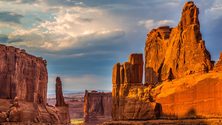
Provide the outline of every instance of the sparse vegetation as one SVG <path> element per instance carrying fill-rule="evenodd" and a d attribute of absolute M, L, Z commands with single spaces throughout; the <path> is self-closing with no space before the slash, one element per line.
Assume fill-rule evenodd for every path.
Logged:
<path fill-rule="evenodd" d="M 79 123 L 83 123 L 85 121 L 82 119 L 71 119 L 71 124 L 76 124 L 77 125 Z"/>

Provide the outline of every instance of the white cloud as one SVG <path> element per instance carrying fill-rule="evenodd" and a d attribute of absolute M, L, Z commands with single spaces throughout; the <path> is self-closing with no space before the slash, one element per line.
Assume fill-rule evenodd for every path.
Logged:
<path fill-rule="evenodd" d="M 220 4 L 215 6 L 214 6 L 209 9 L 206 9 L 205 12 L 206 16 L 208 16 L 208 18 L 212 19 L 216 19 L 220 17 L 222 14 L 222 5 Z"/>
<path fill-rule="evenodd" d="M 0 27 L 9 27 L 13 29 L 21 29 L 22 28 L 20 24 L 15 23 L 11 22 L 6 22 L 0 21 Z"/>
<path fill-rule="evenodd" d="M 170 26 L 176 23 L 172 20 L 163 20 L 155 22 L 153 21 L 155 20 L 147 20 L 145 21 L 140 21 L 139 20 L 138 25 L 144 25 L 147 29 L 152 30 L 150 29 L 161 27 L 159 26 L 164 26 L 169 25 Z"/>
<path fill-rule="evenodd" d="M 22 9 L 22 13 L 26 13 L 30 11 L 26 9 Z"/>
<path fill-rule="evenodd" d="M 74 48 L 72 49 L 88 46 L 89 44 L 92 45 L 96 44 L 95 45 L 99 44 L 97 42 L 116 37 L 116 36 L 120 36 L 124 34 L 124 31 L 120 29 L 116 30 L 109 31 L 92 32 L 94 33 L 83 34 L 76 36 L 72 36 L 65 34 L 61 34 L 57 32 L 51 31 L 41 32 L 43 31 L 38 28 L 34 28 L 36 29 L 25 30 L 23 29 L 19 29 L 15 31 L 8 36 L 9 40 L 24 39 L 23 41 L 12 43 L 9 45 L 18 46 L 16 47 L 22 46 L 33 47 L 51 50 L 54 51 L 56 51 L 65 49 Z"/>
<path fill-rule="evenodd" d="M 104 41 L 108 39 L 116 38 L 119 36 L 124 36 L 125 32 L 117 26 L 111 17 L 106 17 L 109 15 L 105 11 L 98 9 L 92 8 L 72 7 L 72 8 L 61 10 L 57 13 L 53 13 L 55 21 L 48 21 L 46 20 L 39 25 L 35 28 L 26 30 L 22 29 L 18 29 L 9 35 L 9 40 L 14 41 L 17 39 L 23 39 L 25 40 L 10 44 L 18 47 L 21 46 L 33 47 L 56 51 L 60 50 L 73 48 L 73 49 L 82 47 L 87 46 L 99 45 L 99 42 Z M 33 24 L 34 27 L 37 24 Z M 44 31 L 41 30 L 44 29 Z"/>
<path fill-rule="evenodd" d="M 83 2 L 78 2 L 74 4 L 80 5 L 83 5 Z"/>

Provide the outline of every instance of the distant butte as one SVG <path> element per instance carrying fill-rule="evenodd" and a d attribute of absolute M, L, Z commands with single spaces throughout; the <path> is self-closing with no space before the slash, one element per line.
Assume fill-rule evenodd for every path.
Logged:
<path fill-rule="evenodd" d="M 222 83 L 222 51 L 219 60 L 214 66 L 214 61 L 211 60 L 211 56 L 205 46 L 205 42 L 202 38 L 198 16 L 199 10 L 193 2 L 189 1 L 183 6 L 181 20 L 176 28 L 171 28 L 168 26 L 163 26 L 156 29 L 152 29 L 151 32 L 147 34 L 148 37 L 145 43 L 145 84 L 142 83 L 143 65 L 143 58 L 142 54 L 131 54 L 129 58 L 129 62 L 124 62 L 123 65 L 116 63 L 113 68 L 113 75 L 112 81 L 113 85 L 112 98 L 113 99 L 112 106 L 112 116 L 113 122 L 106 122 L 105 124 L 113 125 L 117 124 L 140 123 L 134 121 L 154 119 L 178 119 L 215 118 L 222 117 L 222 106 L 222 93 L 221 89 Z M 194 124 L 198 124 L 202 121 L 195 121 Z M 189 123 L 189 120 L 188 120 L 183 123 Z"/>

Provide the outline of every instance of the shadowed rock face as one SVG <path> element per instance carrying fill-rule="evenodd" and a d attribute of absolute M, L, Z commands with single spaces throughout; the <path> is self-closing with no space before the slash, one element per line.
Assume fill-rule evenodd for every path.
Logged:
<path fill-rule="evenodd" d="M 145 82 L 152 85 L 156 85 L 157 83 L 168 79 L 170 74 L 173 78 L 177 78 L 185 76 L 187 72 L 191 73 L 198 72 L 207 72 L 212 69 L 213 65 L 210 54 L 207 50 L 205 46 L 205 41 L 201 38 L 202 36 L 200 32 L 200 26 L 198 18 L 199 10 L 193 2 L 187 2 L 183 8 L 182 13 L 181 21 L 179 23 L 177 27 L 173 28 L 166 26 L 151 30 L 151 32 L 147 34 L 148 37 L 146 41 L 145 54 Z"/>
<path fill-rule="evenodd" d="M 10 46 L 6 46 L 1 44 L 0 47 L 0 82 L 0 98 L 5 99 L 13 99 L 17 96 L 19 100 L 23 101 L 27 101 L 37 103 L 41 103 L 46 104 L 47 87 L 48 79 L 48 75 L 46 67 L 46 60 L 42 60 L 42 58 L 40 57 L 36 57 L 32 55 L 26 53 L 25 50 L 21 50 L 17 48 Z"/>
<path fill-rule="evenodd" d="M 103 93 L 105 92 L 98 92 L 94 90 L 93 90 L 90 92 L 89 93 L 86 89 L 85 93 L 84 102 L 84 124 L 93 125 L 102 123 L 108 121 L 112 119 L 111 114 L 112 94 L 111 92 Z"/>
<path fill-rule="evenodd" d="M 0 122 L 5 122 L 6 120 L 10 122 L 37 122 L 60 123 L 70 123 L 69 113 L 68 109 L 68 105 L 65 105 L 62 93 L 61 83 L 60 79 L 57 80 L 58 84 L 58 105 L 60 106 L 55 107 L 51 107 L 46 104 L 47 92 L 48 75 L 46 65 L 46 61 L 40 57 L 36 57 L 32 55 L 26 53 L 25 50 L 21 50 L 18 48 L 12 47 L 10 46 L 0 45 L 0 87 Z M 10 104 L 12 101 L 13 98 L 15 103 Z"/>
<path fill-rule="evenodd" d="M 54 106 L 66 106 L 64 99 L 62 90 L 62 86 L 61 82 L 60 77 L 57 77 L 56 80 L 56 105 Z"/>

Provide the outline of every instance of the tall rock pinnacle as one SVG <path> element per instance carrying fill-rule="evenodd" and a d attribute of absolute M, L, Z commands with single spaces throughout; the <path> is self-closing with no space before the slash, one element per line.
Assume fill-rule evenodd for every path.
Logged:
<path fill-rule="evenodd" d="M 62 84 L 59 76 L 58 78 L 57 76 L 56 81 L 56 106 L 66 106 L 66 104 L 64 100 L 62 89 Z"/>
<path fill-rule="evenodd" d="M 171 28 L 166 26 L 151 30 L 151 32 L 147 34 L 148 37 L 146 41 L 145 54 L 145 82 L 149 84 L 155 85 L 169 78 L 169 76 L 172 78 L 177 78 L 182 77 L 188 73 L 192 73 L 207 72 L 212 69 L 213 63 L 211 60 L 211 56 L 205 46 L 205 42 L 202 38 L 200 31 L 200 26 L 198 16 L 199 10 L 193 2 L 191 0 L 184 5 L 186 6 L 183 7 L 181 20 L 176 28 Z"/>

